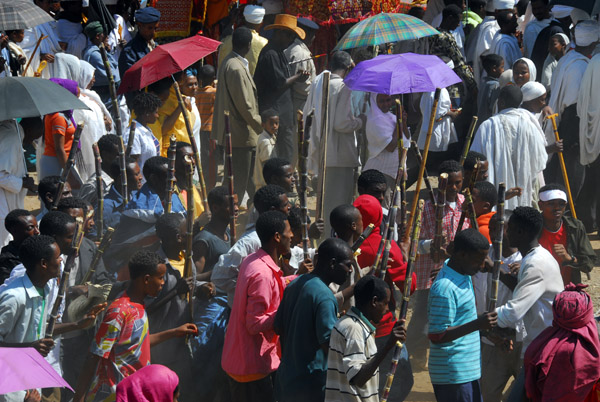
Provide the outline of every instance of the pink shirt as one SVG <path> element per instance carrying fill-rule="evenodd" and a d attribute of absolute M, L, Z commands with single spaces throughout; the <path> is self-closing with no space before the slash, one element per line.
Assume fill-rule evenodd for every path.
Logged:
<path fill-rule="evenodd" d="M 238 378 L 247 376 L 252 377 L 261 374 L 267 375 L 277 370 L 280 363 L 280 350 L 278 337 L 274 331 L 274 319 L 283 295 L 285 284 L 282 271 L 269 255 L 261 248 L 256 252 L 246 257 L 240 267 L 230 319 L 226 333 L 222 358 L 222 367 L 225 372 Z"/>

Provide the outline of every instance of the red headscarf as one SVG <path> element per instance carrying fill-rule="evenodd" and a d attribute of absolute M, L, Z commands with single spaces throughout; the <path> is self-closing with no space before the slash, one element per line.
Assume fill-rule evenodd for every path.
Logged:
<path fill-rule="evenodd" d="M 179 383 L 178 375 L 170 369 L 161 365 L 155 364 L 146 366 L 127 377 L 117 385 L 116 396 L 116 402 L 154 402 L 158 401 L 165 402 L 173 402 L 174 393 Z"/>
<path fill-rule="evenodd" d="M 554 318 L 552 326 L 544 330 L 530 345 L 527 349 L 524 362 L 526 377 L 526 389 L 528 397 L 535 401 L 583 401 L 600 377 L 600 343 L 596 324 L 594 318 L 593 306 L 590 296 L 583 290 L 587 285 L 575 285 L 571 283 L 566 286 L 565 290 L 556 296 L 553 305 L 553 314 Z"/>

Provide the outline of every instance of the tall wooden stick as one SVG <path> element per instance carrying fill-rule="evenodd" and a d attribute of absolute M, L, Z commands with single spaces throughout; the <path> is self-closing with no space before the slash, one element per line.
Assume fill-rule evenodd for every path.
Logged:
<path fill-rule="evenodd" d="M 444 211 L 446 200 L 446 190 L 448 179 L 448 173 L 442 173 L 439 178 L 438 193 L 438 197 L 435 210 L 436 212 L 436 222 L 432 248 L 433 248 L 432 259 L 434 262 L 438 263 L 443 259 L 442 247 L 443 233 L 442 235 Z"/>
<path fill-rule="evenodd" d="M 427 169 L 424 169 L 423 174 L 423 179 L 429 194 L 429 197 L 434 207 L 437 203 L 434 191 L 428 174 Z M 420 166 L 422 163 L 422 156 L 415 141 L 411 141 L 411 149 L 413 150 L 417 160 L 417 162 Z"/>
<path fill-rule="evenodd" d="M 123 205 L 127 205 L 129 199 L 128 184 L 126 166 L 126 161 L 124 144 L 122 135 L 120 136 L 118 145 L 119 153 L 119 161 L 121 177 L 121 188 L 120 190 L 122 194 L 123 198 Z"/>
<path fill-rule="evenodd" d="M 115 81 L 111 66 L 108 60 L 107 52 L 105 48 L 103 42 L 99 46 L 101 55 L 105 68 L 107 77 L 109 81 L 109 89 L 113 111 L 113 117 L 115 122 L 115 126 L 116 132 L 118 136 L 122 137 L 122 123 L 120 114 L 116 88 Z"/>
<path fill-rule="evenodd" d="M 172 209 L 172 196 L 175 190 L 175 183 L 176 179 L 175 175 L 176 155 L 176 138 L 173 133 L 170 138 L 170 142 L 169 147 L 167 152 L 167 156 L 169 161 L 168 166 L 168 173 L 166 185 L 166 194 L 167 194 L 165 202 L 165 213 L 171 213 Z M 188 192 L 193 191 L 193 187 L 188 189 Z"/>
<path fill-rule="evenodd" d="M 125 155 L 128 158 L 131 154 L 135 138 L 135 133 L 137 124 L 135 120 L 132 120 L 131 122 L 127 144 Z"/>
<path fill-rule="evenodd" d="M 88 282 L 92 277 L 99 263 L 102 256 L 106 250 L 110 246 L 115 231 L 112 227 L 108 227 L 106 233 L 96 251 L 94 254 L 88 271 L 84 277 L 81 283 L 84 284 Z"/>
<path fill-rule="evenodd" d="M 324 71 L 322 79 L 322 98 L 321 109 L 320 146 L 319 181 L 319 190 L 317 194 L 316 219 L 323 219 L 324 209 L 324 198 L 326 179 L 328 133 L 329 97 L 330 71 Z"/>
<path fill-rule="evenodd" d="M 98 145 L 97 143 L 94 143 L 92 147 L 95 159 L 95 168 L 96 190 L 97 197 L 98 201 L 95 221 L 97 230 L 97 241 L 101 243 L 103 238 L 104 229 L 103 225 L 104 193 L 104 186 L 102 176 L 102 166 L 101 168 L 102 161 Z"/>
<path fill-rule="evenodd" d="M 186 228 L 186 246 L 185 257 L 184 274 L 185 278 L 195 278 L 195 265 L 193 261 L 193 236 L 194 214 L 195 204 L 194 206 L 193 187 L 194 161 L 189 155 L 185 155 L 184 160 L 186 165 L 187 193 L 187 205 Z M 193 305 L 193 298 L 195 291 L 195 279 L 192 282 L 192 287 L 188 294 L 188 303 L 192 322 L 194 318 Z"/>
<path fill-rule="evenodd" d="M 229 112 L 225 110 L 225 144 L 226 162 L 228 174 L 229 195 L 230 211 L 230 243 L 232 247 L 236 240 L 236 228 L 234 188 L 233 158 L 232 153 L 232 142 L 229 118 Z"/>
<path fill-rule="evenodd" d="M 48 38 L 49 37 L 45 35 L 41 35 L 37 42 L 35 47 L 23 71 L 23 76 L 25 76 L 28 69 L 32 61 L 32 60 L 43 40 L 44 39 Z"/>
<path fill-rule="evenodd" d="M 298 126 L 299 148 L 298 152 L 299 158 L 298 168 L 300 176 L 299 184 L 298 188 L 301 212 L 302 220 L 302 243 L 304 259 L 309 258 L 309 238 L 307 192 L 308 180 L 307 161 L 309 144 L 310 140 L 309 135 L 314 113 L 314 108 L 306 118 L 306 130 L 304 129 L 302 112 L 298 109 Z"/>
<path fill-rule="evenodd" d="M 563 152 L 558 152 L 559 161 L 562 175 L 568 197 L 569 205 L 573 218 L 577 219 L 573 198 L 571 192 L 570 185 L 567 172 L 566 167 L 564 160 Z M 560 139 L 556 122 L 556 117 L 559 115 L 556 113 L 545 117 L 551 120 L 556 142 L 560 142 Z"/>
<path fill-rule="evenodd" d="M 495 311 L 498 296 L 498 292 L 500 269 L 502 262 L 502 257 L 504 222 L 505 183 L 499 183 L 498 195 L 497 210 L 496 216 L 497 226 L 493 239 L 494 255 L 494 264 L 492 274 L 492 280 L 489 298 L 488 311 Z"/>
<path fill-rule="evenodd" d="M 396 197 L 392 201 L 392 206 L 389 211 L 389 223 L 387 237 L 385 241 L 385 248 L 381 259 L 381 263 L 379 269 L 381 273 L 381 278 L 384 279 L 387 271 L 387 265 L 391 248 L 391 244 L 393 240 L 393 226 L 396 220 L 397 213 L 398 209 L 399 200 L 398 199 L 400 195 L 400 190 L 397 186 L 395 193 Z"/>
<path fill-rule="evenodd" d="M 461 166 L 463 166 L 470 148 L 470 146 L 474 132 L 476 124 L 477 124 L 478 118 L 477 116 L 473 116 L 465 142 L 461 155 L 460 160 L 459 162 Z"/>
<path fill-rule="evenodd" d="M 57 189 L 52 202 L 51 209 L 56 210 L 62 196 L 64 190 L 64 186 L 68 178 L 70 172 L 74 164 L 75 156 L 78 151 L 78 148 L 82 131 L 84 126 L 83 122 L 77 123 L 77 127 L 73 137 L 72 144 L 67 160 L 63 169 L 62 170 Z"/>

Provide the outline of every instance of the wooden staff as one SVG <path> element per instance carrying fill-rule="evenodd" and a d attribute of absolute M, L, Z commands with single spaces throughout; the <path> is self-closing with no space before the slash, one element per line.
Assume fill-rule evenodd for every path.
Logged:
<path fill-rule="evenodd" d="M 476 124 L 477 124 L 478 118 L 477 116 L 473 116 L 465 142 L 459 162 L 461 166 L 463 166 L 470 148 L 470 146 L 474 132 Z"/>
<path fill-rule="evenodd" d="M 127 204 L 129 200 L 127 175 L 126 168 L 126 161 L 124 144 L 122 135 L 120 136 L 118 145 L 119 151 L 119 162 L 121 177 L 121 188 L 120 190 L 122 194 L 123 198 L 123 205 Z"/>
<path fill-rule="evenodd" d="M 569 207 L 573 216 L 573 218 L 577 219 L 577 217 L 572 196 L 568 177 L 566 167 L 564 160 L 563 152 L 561 150 L 558 154 L 563 180 L 564 181 L 568 196 Z M 556 119 L 559 113 L 555 113 L 546 117 L 546 118 L 551 120 L 556 142 L 558 143 L 560 140 Z"/>
<path fill-rule="evenodd" d="M 68 285 L 70 272 L 75 263 L 84 235 L 84 223 L 82 218 L 78 217 L 76 220 L 76 230 L 71 245 L 72 250 L 67 258 L 60 281 L 57 297 L 49 316 L 48 322 L 46 327 L 45 338 L 52 338 L 53 336 L 55 326 L 59 313 L 60 307 L 64 298 L 65 292 Z"/>
<path fill-rule="evenodd" d="M 411 243 L 404 284 L 404 289 L 399 318 L 401 320 L 406 318 L 409 304 L 412 281 L 412 274 L 414 271 L 415 261 L 417 252 L 422 214 L 424 204 L 424 200 L 419 200 L 417 215 L 412 228 Z M 390 370 L 387 375 L 386 382 L 382 393 L 381 402 L 387 402 L 395 374 L 400 358 L 403 345 L 401 342 L 397 342 L 393 352 Z"/>
<path fill-rule="evenodd" d="M 430 144 L 438 105 L 441 91 L 441 89 L 437 88 L 434 95 L 434 99 L 431 111 L 428 130 L 426 138 L 421 162 L 419 172 L 417 177 L 415 193 L 411 207 L 411 211 L 408 222 L 408 227 L 412 227 L 412 223 L 416 212 L 419 195 L 421 188 L 421 180 L 423 177 L 426 165 Z"/>
<path fill-rule="evenodd" d="M 134 142 L 135 136 L 136 123 L 134 119 L 131 122 L 129 134 L 125 156 L 128 157 L 131 155 L 132 150 Z"/>
<path fill-rule="evenodd" d="M 209 210 L 207 199 L 207 191 L 202 169 L 199 149 L 194 138 L 192 128 L 187 111 L 184 105 L 184 101 L 177 82 L 173 79 L 174 83 L 173 84 L 178 100 L 179 105 L 182 115 L 183 115 L 188 136 L 194 155 L 194 161 L 198 173 L 200 186 L 200 194 L 205 212 Z"/>
<path fill-rule="evenodd" d="M 490 297 L 487 311 L 495 311 L 497 301 L 500 271 L 500 268 L 502 264 L 502 256 L 504 221 L 505 184 L 500 182 L 498 192 L 498 199 L 496 211 L 497 228 L 495 232 L 493 241 L 494 253 L 494 264 L 492 274 L 492 279 L 490 293 L 489 297 Z"/>
<path fill-rule="evenodd" d="M 94 255 L 88 271 L 82 280 L 82 284 L 86 284 L 90 280 L 96 269 L 99 263 L 101 258 L 106 250 L 110 245 L 112 241 L 115 230 L 110 227 L 107 230 L 105 235 L 99 245 Z"/>
<path fill-rule="evenodd" d="M 432 248 L 433 246 L 432 260 L 438 264 L 443 258 L 442 248 L 443 234 L 442 235 L 444 211 L 446 200 L 446 190 L 448 179 L 448 173 L 442 173 L 439 178 L 440 180 L 438 186 L 438 197 L 435 210 L 436 212 L 436 222 Z"/>
<path fill-rule="evenodd" d="M 109 89 L 113 111 L 113 117 L 115 122 L 115 126 L 116 132 L 118 136 L 122 137 L 122 123 L 120 114 L 116 88 L 115 81 L 111 66 L 108 60 L 106 48 L 102 42 L 99 46 L 101 55 L 105 68 L 107 77 L 109 81 Z"/>
<path fill-rule="evenodd" d="M 303 117 L 302 111 L 298 110 L 298 151 L 299 159 L 298 168 L 300 177 L 298 189 L 301 212 L 302 226 L 302 243 L 304 260 L 305 259 L 309 258 L 309 234 L 308 217 L 307 194 L 308 177 L 307 166 L 307 160 L 310 137 L 306 134 L 309 133 L 311 128 L 314 111 L 313 108 L 306 119 L 306 130 L 304 130 Z"/>
<path fill-rule="evenodd" d="M 92 147 L 95 159 L 95 168 L 96 190 L 98 200 L 97 207 L 96 221 L 97 235 L 97 240 L 102 243 L 104 229 L 103 224 L 104 195 L 104 186 L 102 178 L 102 166 L 101 168 L 102 161 L 101 156 L 99 150 L 98 144 L 94 143 Z"/>
<path fill-rule="evenodd" d="M 468 187 L 463 190 L 463 194 L 465 197 L 465 203 L 467 199 L 467 193 L 472 200 L 472 193 L 481 164 L 480 163 L 478 158 L 474 167 L 470 179 Z M 470 213 L 469 209 L 462 209 L 461 214 L 456 232 L 455 231 L 455 236 L 461 231 L 464 224 L 465 219 Z"/>
<path fill-rule="evenodd" d="M 316 220 L 323 219 L 324 209 L 323 196 L 324 198 L 326 179 L 327 153 L 328 137 L 328 123 L 329 95 L 330 73 L 329 71 L 324 71 L 322 79 L 322 101 L 321 106 L 320 149 L 321 150 L 319 168 L 319 190 L 317 194 L 316 216 Z"/>
<path fill-rule="evenodd" d="M 371 223 L 363 231 L 359 236 L 359 238 L 355 241 L 351 247 L 355 257 L 359 254 L 356 253 L 358 252 L 360 247 L 365 240 L 370 236 L 376 226 L 372 223 Z"/>
<path fill-rule="evenodd" d="M 477 229 L 478 231 L 478 226 L 472 196 L 470 191 L 466 191 L 465 196 L 466 210 L 466 214 L 468 215 L 471 225 L 471 227 Z M 456 233 L 463 229 L 459 221 L 459 228 L 458 228 Z M 462 219 L 462 215 L 461 213 L 461 217 Z"/>
<path fill-rule="evenodd" d="M 84 123 L 80 121 L 77 125 L 76 131 L 73 136 L 72 144 L 67 160 L 63 169 L 62 170 L 57 189 L 51 206 L 51 210 L 56 210 L 62 196 L 64 190 L 64 186 L 68 178 L 70 172 L 74 164 L 75 156 L 78 150 L 80 140 L 82 131 L 84 127 Z"/>
<path fill-rule="evenodd" d="M 393 203 L 392 207 L 389 212 L 389 227 L 385 243 L 385 247 L 381 261 L 380 269 L 381 274 L 381 278 L 384 279 L 387 271 L 387 263 L 389 258 L 389 254 L 391 249 L 391 244 L 393 240 L 393 226 L 396 220 L 397 213 L 398 209 L 398 198 L 401 190 L 397 187 L 395 193 L 397 198 L 393 199 Z"/>
<path fill-rule="evenodd" d="M 437 202 L 429 176 L 425 168 L 423 171 L 423 178 L 430 197 L 431 202 L 435 206 Z M 422 156 L 415 141 L 411 141 L 411 148 L 414 152 L 418 163 L 420 166 L 422 163 Z M 418 193 L 416 196 L 418 197 Z"/>
<path fill-rule="evenodd" d="M 23 76 L 25 76 L 28 69 L 30 65 L 32 60 L 38 49 L 44 39 L 48 38 L 48 36 L 44 35 L 42 35 L 38 40 L 34 49 L 23 71 Z"/>
<path fill-rule="evenodd" d="M 194 166 L 194 160 L 189 155 L 185 155 L 184 160 L 186 165 L 187 193 L 186 239 L 186 249 L 185 254 L 184 277 L 187 278 L 196 278 L 195 265 L 193 261 L 193 236 L 194 214 L 193 184 Z M 194 318 L 193 309 L 193 296 L 195 292 L 195 279 L 192 282 L 192 287 L 188 294 L 188 302 L 192 322 Z"/>
<path fill-rule="evenodd" d="M 479 159 L 477 159 L 472 171 L 472 173 L 468 184 L 468 188 L 471 193 L 472 194 L 474 186 L 477 181 L 478 174 L 481 167 L 481 163 Z"/>
<path fill-rule="evenodd" d="M 236 240 L 236 221 L 235 217 L 234 182 L 233 163 L 232 148 L 232 142 L 229 119 L 229 111 L 225 111 L 225 121 L 224 119 L 225 127 L 225 150 L 226 164 L 228 175 L 229 199 L 230 207 L 230 243 L 232 247 Z"/>
<path fill-rule="evenodd" d="M 165 213 L 171 213 L 172 209 L 172 196 L 175 190 L 175 182 L 176 180 L 175 175 L 176 153 L 176 138 L 173 133 L 170 138 L 170 145 L 167 152 L 167 156 L 169 161 L 168 166 L 168 174 L 166 186 L 167 193 L 166 200 Z M 192 191 L 193 187 L 188 189 L 188 192 Z"/>

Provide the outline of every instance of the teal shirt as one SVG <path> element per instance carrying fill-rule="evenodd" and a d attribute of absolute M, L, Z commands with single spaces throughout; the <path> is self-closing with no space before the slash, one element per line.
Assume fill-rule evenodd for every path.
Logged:
<path fill-rule="evenodd" d="M 462 275 L 451 268 L 445 263 L 431 287 L 428 304 L 429 334 L 441 334 L 451 327 L 459 326 L 477 319 L 474 292 L 471 277 L 467 275 Z M 460 384 L 478 380 L 481 376 L 480 336 L 478 330 L 450 342 L 441 344 L 430 343 L 429 370 L 432 384 Z"/>
<path fill-rule="evenodd" d="M 323 281 L 314 274 L 306 274 L 299 277 L 286 287 L 282 301 L 277 312 L 274 325 L 276 331 L 280 336 L 282 352 L 281 362 L 276 377 L 275 391 L 279 401 L 288 401 L 293 400 L 304 401 L 323 400 L 325 395 L 325 387 L 327 375 L 327 356 L 321 345 L 328 345 L 332 330 L 337 320 L 338 307 L 333 293 Z"/>

